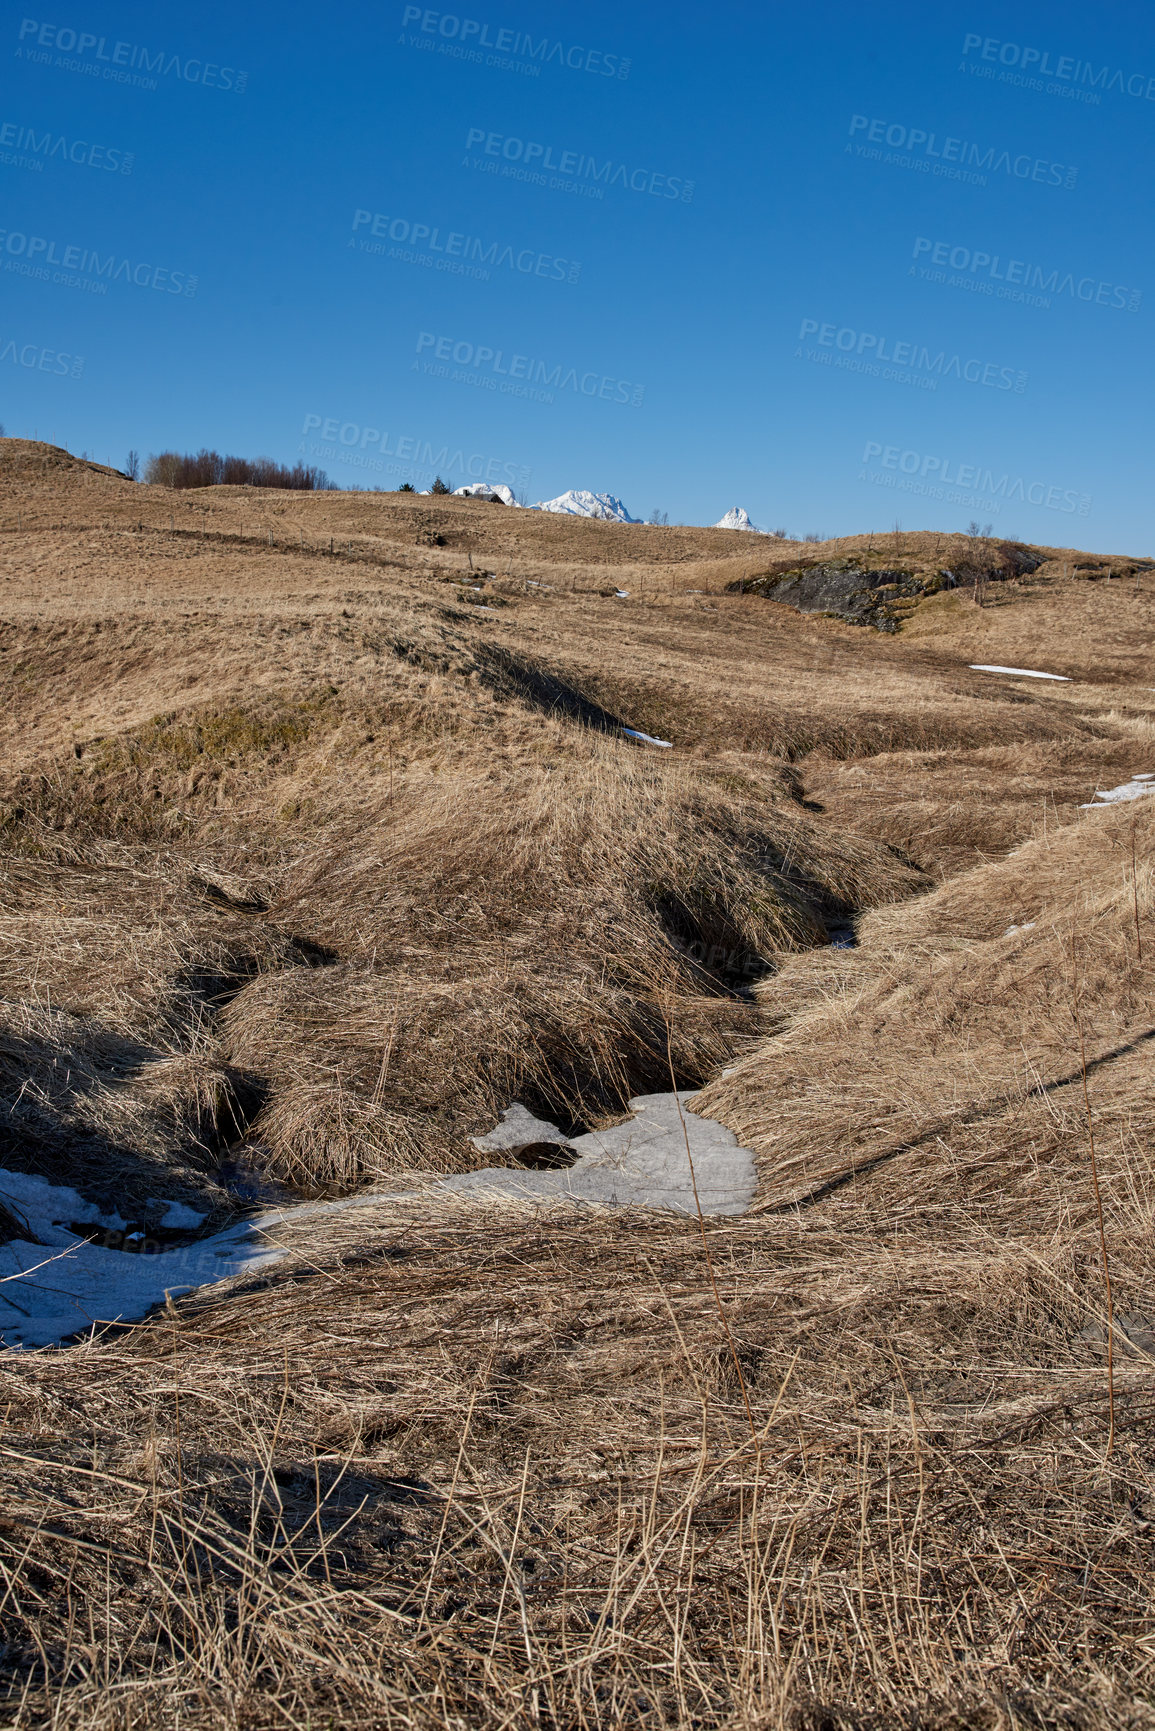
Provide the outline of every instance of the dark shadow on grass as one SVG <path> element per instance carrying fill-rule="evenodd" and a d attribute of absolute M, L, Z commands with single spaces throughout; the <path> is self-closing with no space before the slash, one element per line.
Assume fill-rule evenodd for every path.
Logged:
<path fill-rule="evenodd" d="M 500 646 L 479 645 L 475 652 L 482 683 L 497 695 L 514 699 L 539 712 L 558 715 L 600 732 L 618 734 L 628 723 L 620 716 L 608 711 L 577 688 L 533 661 Z"/>

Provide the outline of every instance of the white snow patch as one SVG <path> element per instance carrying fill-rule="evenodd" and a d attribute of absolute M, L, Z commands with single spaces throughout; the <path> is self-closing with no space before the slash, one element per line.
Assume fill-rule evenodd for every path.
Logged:
<path fill-rule="evenodd" d="M 638 730 L 623 727 L 622 732 L 629 737 L 656 747 L 665 748 L 672 748 L 672 742 L 663 741 Z"/>
<path fill-rule="evenodd" d="M 443 1191 L 474 1193 L 485 1201 L 504 1198 L 666 1208 L 688 1213 L 737 1214 L 747 1210 L 756 1192 L 753 1157 L 722 1124 L 689 1110 L 690 1091 L 639 1097 L 628 1102 L 633 1116 L 620 1126 L 567 1139 L 556 1127 L 513 1105 L 493 1133 L 473 1139 L 479 1150 L 516 1151 L 524 1145 L 556 1141 L 577 1156 L 573 1166 L 563 1171 L 492 1168 L 437 1180 L 434 1188 L 363 1193 L 336 1201 L 275 1207 L 214 1234 L 168 1251 L 128 1253 L 86 1241 L 70 1230 L 70 1222 L 97 1231 L 125 1229 L 121 1215 L 101 1212 L 71 1188 L 0 1169 L 0 1198 L 23 1222 L 31 1237 L 0 1245 L 0 1348 L 43 1347 L 102 1324 L 136 1322 L 167 1299 L 261 1269 L 292 1253 L 293 1229 L 305 1221 Z M 185 1204 L 170 1202 L 163 1217 L 167 1226 L 178 1229 L 206 1218 Z"/>
<path fill-rule="evenodd" d="M 1132 779 L 1110 790 L 1098 790 L 1093 801 L 1082 805 L 1079 809 L 1098 809 L 1106 805 L 1134 800 L 1146 794 L 1155 794 L 1155 772 L 1144 772 L 1133 776 Z"/>
<path fill-rule="evenodd" d="M 615 594 L 616 598 L 626 599 L 630 597 L 630 592 L 622 589 L 616 589 Z"/>
<path fill-rule="evenodd" d="M 736 506 L 728 510 L 724 515 L 713 527 L 759 533 L 764 533 L 757 526 L 753 524 L 744 508 Z"/>
<path fill-rule="evenodd" d="M 549 1121 L 537 1118 L 521 1103 L 516 1101 L 502 1111 L 500 1124 L 486 1134 L 469 1138 L 478 1152 L 489 1153 L 509 1152 L 515 1154 L 528 1148 L 543 1144 L 552 1144 L 564 1149 L 568 1146 L 567 1139 L 560 1129 Z"/>
<path fill-rule="evenodd" d="M 159 1222 L 163 1227 L 174 1230 L 194 1230 L 199 1228 L 207 1217 L 203 1212 L 199 1212 L 184 1203 L 170 1202 Z"/>
<path fill-rule="evenodd" d="M 971 670 L 989 672 L 1015 676 L 1036 678 L 1064 682 L 1071 682 L 1069 677 L 1036 670 L 1029 670 L 993 664 L 969 664 Z"/>
<path fill-rule="evenodd" d="M 15 1172 L 0 1171 L 0 1199 L 24 1222 L 31 1236 L 0 1245 L 0 1344 L 15 1347 L 40 1347 L 100 1323 L 137 1320 L 172 1293 L 181 1294 L 278 1259 L 285 1252 L 265 1242 L 257 1221 L 245 1221 L 199 1241 L 167 1251 L 128 1253 L 84 1240 L 71 1230 L 71 1224 L 90 1226 L 94 1232 L 122 1231 L 127 1223 L 119 1214 L 104 1213 L 85 1201 L 74 1189 Z M 170 1204 L 164 1218 L 169 1225 L 205 1219 L 183 1204 Z"/>
<path fill-rule="evenodd" d="M 606 493 L 597 493 L 580 489 L 571 489 L 551 500 L 538 503 L 529 508 L 559 514 L 565 514 L 601 520 L 629 523 L 635 522 L 620 499 Z"/>
<path fill-rule="evenodd" d="M 1003 936 L 1007 937 L 1034 929 L 1036 922 L 1032 921 L 1019 924 L 1013 924 L 1009 926 Z"/>
<path fill-rule="evenodd" d="M 574 1137 L 568 1146 L 578 1158 L 564 1170 L 530 1170 L 500 1166 L 442 1179 L 437 1188 L 494 1199 L 547 1202 L 567 1201 L 597 1205 L 658 1207 L 689 1214 L 732 1215 L 744 1213 L 755 1197 L 756 1177 L 753 1156 L 723 1124 L 688 1109 L 694 1091 L 639 1096 L 628 1101 L 633 1116 L 622 1125 Z M 520 1124 L 523 1135 L 532 1124 L 535 1141 L 554 1127 L 534 1119 L 515 1103 L 502 1117 Z M 475 1143 L 508 1147 L 503 1126 Z"/>

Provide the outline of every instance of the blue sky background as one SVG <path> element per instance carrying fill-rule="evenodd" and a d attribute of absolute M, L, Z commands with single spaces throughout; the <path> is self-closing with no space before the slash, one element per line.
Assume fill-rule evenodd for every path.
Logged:
<path fill-rule="evenodd" d="M 1147 5 L 1001 4 L 617 5 L 480 0 L 406 21 L 403 4 L 198 6 L 195 21 L 159 5 L 75 0 L 66 15 L 38 1 L 3 25 L 0 157 L 0 419 L 9 435 L 42 437 L 122 467 L 127 453 L 201 447 L 319 463 L 338 484 L 395 487 L 411 465 L 422 487 L 430 457 L 455 485 L 484 471 L 537 501 L 574 486 L 617 493 L 633 513 L 704 524 L 739 503 L 762 525 L 830 535 L 891 526 L 961 528 L 974 519 L 1039 542 L 1151 553 L 1151 422 L 1155 247 L 1150 205 L 1155 118 L 1155 12 Z M 600 200 L 479 170 L 471 129 L 664 176 L 657 196 L 611 183 Z M 357 210 L 477 241 L 546 271 L 536 276 L 493 261 L 486 281 L 413 263 L 358 248 Z M 983 186 L 887 160 L 886 127 L 958 140 L 1042 176 L 1040 181 L 990 166 Z M 113 279 L 103 294 L 27 273 L 32 237 L 165 272 L 159 290 Z M 1055 288 L 1040 306 L 1001 297 L 987 266 L 919 276 L 918 240 L 1023 263 L 1109 303 Z M 53 28 L 180 57 L 154 90 L 111 80 L 93 47 L 61 53 Z M 541 401 L 479 386 L 465 344 L 586 382 Z M 593 71 L 507 53 L 537 74 L 487 64 L 480 26 L 544 41 Z M 21 130 L 134 155 L 131 175 L 41 155 L 17 141 Z M 1099 97 L 1095 103 L 1021 86 L 1023 48 L 1046 54 L 1024 76 Z M 245 71 L 245 90 L 206 87 L 204 65 Z M 1063 58 L 1087 65 L 1108 87 L 1053 76 Z M 454 56 L 467 20 L 479 62 Z M 884 123 L 875 145 L 853 116 Z M 952 356 L 979 381 L 949 375 Z"/>

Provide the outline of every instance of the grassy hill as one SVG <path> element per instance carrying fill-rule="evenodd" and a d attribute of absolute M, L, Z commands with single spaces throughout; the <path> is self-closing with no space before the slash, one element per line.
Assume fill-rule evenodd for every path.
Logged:
<path fill-rule="evenodd" d="M 158 1196 L 234 1217 L 238 1161 L 302 1199 L 382 1191 L 372 1208 L 301 1217 L 286 1262 L 63 1349 L 1 1357 L 5 1673 L 22 1725 L 270 1725 L 1135 1726 L 1152 1723 L 1152 1042 L 1155 1038 L 1154 800 L 1085 811 L 1095 792 L 1155 770 L 1154 572 L 1143 559 L 908 532 L 804 546 L 714 529 L 598 524 L 458 498 L 145 487 L 44 444 L 0 439 L 0 1107 L 5 1165 L 145 1217 Z M 532 1210 L 394 1192 L 425 1175 L 493 1163 L 469 1142 L 513 1098 L 573 1128 L 616 1122 L 630 1096 L 679 1085 L 756 1152 L 760 1195 L 749 1215 L 716 1223 L 632 1210 Z M 914 576 L 884 631 L 773 598 L 805 562 Z M 976 662 L 1062 674 L 1063 683 L 973 670 Z"/>

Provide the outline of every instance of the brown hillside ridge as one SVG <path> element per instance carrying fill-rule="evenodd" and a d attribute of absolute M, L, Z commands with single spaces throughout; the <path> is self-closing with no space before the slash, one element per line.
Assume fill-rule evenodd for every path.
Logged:
<path fill-rule="evenodd" d="M 1155 1504 L 1154 798 L 1095 805 L 1095 794 L 1155 772 L 1154 567 L 1147 558 L 898 530 L 811 545 L 712 529 L 603 524 L 448 497 L 145 487 L 47 444 L 0 439 L 0 1095 L 6 1172 L 39 1175 L 133 1221 L 165 1199 L 194 1204 L 210 1231 L 243 1216 L 257 1194 L 359 1207 L 287 1211 L 282 1262 L 199 1291 L 132 1325 L 86 1321 L 63 1347 L 0 1352 L 4 1721 L 31 1727 L 412 1727 L 995 1728 L 1151 1726 Z M 620 1122 L 630 1098 L 678 1085 L 755 1154 L 759 1191 L 747 1214 L 703 1220 L 650 1209 L 482 1201 L 433 1182 L 502 1159 L 472 1146 L 514 1099 L 571 1134 Z M 0 1171 L 0 1253 L 24 1228 Z M 973 670 L 976 662 L 1063 675 L 1063 682 Z"/>

